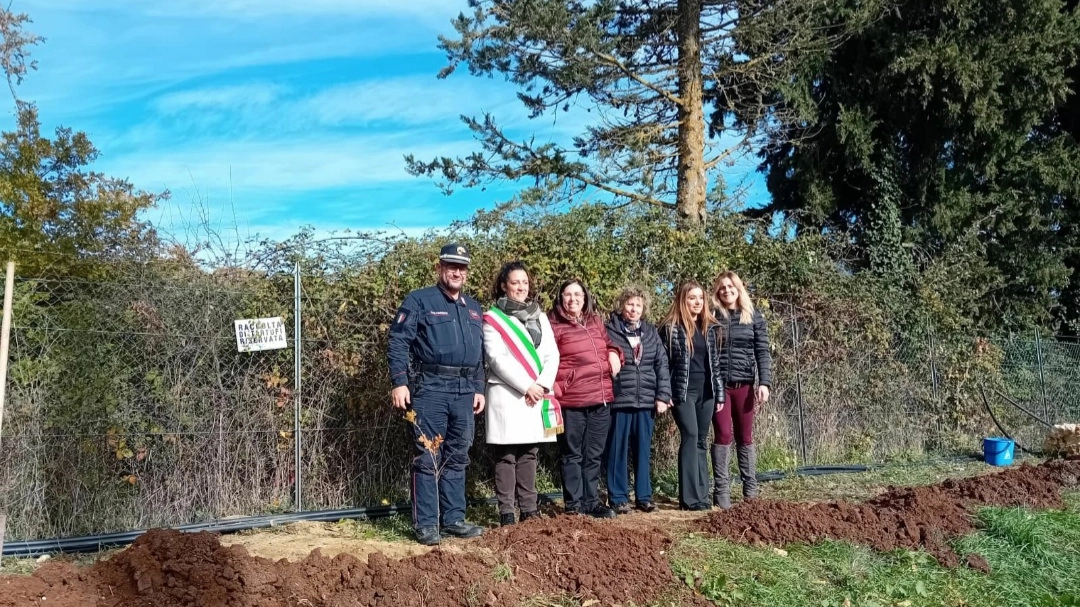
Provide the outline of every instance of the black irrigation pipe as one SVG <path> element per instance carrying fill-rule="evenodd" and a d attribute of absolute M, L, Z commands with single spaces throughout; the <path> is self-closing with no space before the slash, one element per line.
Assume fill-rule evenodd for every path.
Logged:
<path fill-rule="evenodd" d="M 266 515 L 219 520 L 203 523 L 195 523 L 176 526 L 171 529 L 187 532 L 207 531 L 221 533 L 231 533 L 248 530 L 274 527 L 296 522 L 335 522 L 345 519 L 372 520 L 411 513 L 411 504 L 407 502 L 382 506 L 316 511 L 275 515 Z M 79 553 L 96 552 L 106 549 L 122 547 L 130 544 L 148 530 L 141 530 L 91 535 L 76 537 L 4 542 L 2 557 L 28 557 L 54 553 Z M 770 482 L 798 476 L 821 476 L 835 474 L 860 473 L 897 464 L 874 464 L 870 465 L 829 465 L 800 467 L 790 471 L 768 471 L 757 474 L 760 482 Z M 972 456 L 960 456 L 941 460 L 928 460 L 920 462 L 911 462 L 911 465 L 922 465 L 943 461 L 966 461 L 979 458 Z M 562 492 L 540 494 L 541 501 L 552 503 L 562 499 Z M 496 503 L 495 497 L 482 500 L 471 501 L 470 505 L 488 505 Z"/>

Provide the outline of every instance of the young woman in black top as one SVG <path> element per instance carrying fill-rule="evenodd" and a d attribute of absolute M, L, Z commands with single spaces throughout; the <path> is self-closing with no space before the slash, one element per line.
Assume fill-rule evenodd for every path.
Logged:
<path fill-rule="evenodd" d="M 708 464 L 708 438 L 712 417 L 724 408 L 724 390 L 719 368 L 720 335 L 719 326 L 706 302 L 704 289 L 694 281 L 679 286 L 671 309 L 660 328 L 661 336 L 668 353 L 672 387 L 673 413 L 681 438 L 678 459 L 679 493 L 680 507 L 689 510 L 707 510 L 711 508 L 710 499 Z"/>

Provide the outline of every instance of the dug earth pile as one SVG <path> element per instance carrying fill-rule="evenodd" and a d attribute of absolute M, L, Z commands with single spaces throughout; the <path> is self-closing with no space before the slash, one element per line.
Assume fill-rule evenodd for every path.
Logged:
<path fill-rule="evenodd" d="M 588 605 L 645 604 L 667 592 L 687 591 L 675 578 L 665 553 L 672 540 L 643 516 L 644 525 L 561 516 L 490 530 L 480 540 L 454 543 L 461 550 L 440 549 L 396 561 L 376 552 L 361 560 L 347 553 L 328 558 L 316 550 L 300 561 L 272 560 L 250 555 L 242 545 L 222 546 L 214 534 L 157 530 L 146 533 L 129 548 L 94 566 L 80 569 L 66 563 L 48 562 L 31 576 L 0 576 L 0 607 L 47 606 L 166 607 L 281 607 L 410 606 L 449 607 L 512 606 L 529 597 L 571 595 Z M 980 505 L 1062 508 L 1061 489 L 1079 484 L 1080 461 L 1055 461 L 1036 466 L 1020 466 L 1000 473 L 922 487 L 892 488 L 866 502 L 791 503 L 762 500 L 740 504 L 728 511 L 718 511 L 688 523 L 704 532 L 740 543 L 780 545 L 831 538 L 865 544 L 881 550 L 924 548 L 949 567 L 962 562 L 947 540 L 974 531 L 973 507 Z M 986 571 L 989 566 L 980 555 L 965 555 L 967 565 Z M 683 604 L 701 604 L 701 597 L 681 594 Z"/>
<path fill-rule="evenodd" d="M 1036 509 L 1059 509 L 1064 507 L 1060 489 L 1077 486 L 1080 475 L 1080 461 L 1056 460 L 1036 466 L 1024 465 L 998 473 L 919 487 L 892 487 L 876 497 L 863 502 L 840 501 L 819 503 L 800 503 L 759 500 L 740 504 L 728 511 L 717 511 L 695 522 L 694 526 L 706 533 L 740 543 L 782 546 L 793 543 L 811 543 L 827 538 L 867 545 L 882 551 L 901 549 L 915 550 L 922 548 L 935 556 L 942 565 L 953 567 L 962 561 L 948 544 L 948 539 L 973 532 L 975 528 L 973 508 L 979 506 L 1024 506 Z M 984 558 L 978 555 L 967 555 L 965 561 L 969 566 L 985 571 L 990 570 Z"/>
<path fill-rule="evenodd" d="M 562 516 L 491 530 L 478 541 L 462 544 L 466 552 L 436 550 L 397 561 L 376 552 L 363 561 L 345 553 L 329 559 L 316 550 L 300 562 L 274 561 L 249 555 L 241 545 L 223 547 L 214 534 L 154 530 L 139 538 L 131 547 L 89 568 L 79 569 L 64 563 L 45 564 L 31 576 L 0 576 L 0 607 L 38 605 L 65 607 L 96 605 L 112 607 L 235 606 L 265 607 L 424 606 L 430 607 L 515 605 L 528 597 L 543 595 L 574 595 L 591 604 L 612 605 L 646 602 L 676 583 L 665 552 L 671 541 L 666 534 L 651 528 L 628 533 L 625 528 L 582 517 Z"/>

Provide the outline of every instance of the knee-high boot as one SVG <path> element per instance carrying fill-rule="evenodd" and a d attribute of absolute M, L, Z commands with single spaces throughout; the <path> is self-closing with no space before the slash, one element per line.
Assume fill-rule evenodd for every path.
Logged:
<path fill-rule="evenodd" d="M 714 506 L 724 509 L 731 509 L 730 492 L 730 457 L 732 445 L 712 444 L 713 477 L 714 485 L 713 502 Z"/>
<path fill-rule="evenodd" d="M 743 491 L 744 499 L 749 500 L 754 499 L 758 497 L 758 482 L 756 476 L 757 461 L 755 445 L 738 445 L 736 449 L 739 471 L 743 487 Z"/>

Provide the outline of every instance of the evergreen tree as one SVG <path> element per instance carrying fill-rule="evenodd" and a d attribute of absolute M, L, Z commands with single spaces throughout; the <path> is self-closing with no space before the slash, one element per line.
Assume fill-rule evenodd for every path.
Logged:
<path fill-rule="evenodd" d="M 797 0 L 643 0 L 633 1 L 500 0 L 472 2 L 472 13 L 454 21 L 458 39 L 440 39 L 450 63 L 439 76 L 446 77 L 463 63 L 476 76 L 501 75 L 520 88 L 519 98 L 534 118 L 578 104 L 591 110 L 597 121 L 568 145 L 512 140 L 492 115 L 464 118 L 482 150 L 464 157 L 424 161 L 407 157 L 410 173 L 440 177 L 444 188 L 481 185 L 494 180 L 529 180 L 550 189 L 569 185 L 564 191 L 592 188 L 609 201 L 643 203 L 676 210 L 686 224 L 700 224 L 705 219 L 710 192 L 721 195 L 725 186 L 717 176 L 719 164 L 767 141 L 767 131 L 793 118 L 784 107 L 770 102 L 765 92 L 789 78 L 793 58 L 829 47 L 855 19 L 838 20 L 827 4 Z"/>
<path fill-rule="evenodd" d="M 802 125 L 789 123 L 765 156 L 763 165 L 774 200 L 764 213 L 792 214 L 804 229 L 849 231 L 863 247 L 862 267 L 874 266 L 885 244 L 894 248 L 889 257 L 915 248 L 931 259 L 960 243 L 987 261 L 990 272 L 977 278 L 988 295 L 979 312 L 985 323 L 1044 322 L 1071 273 L 1066 260 L 1076 238 L 1069 236 L 1067 207 L 1080 191 L 1080 148 L 1065 128 L 1045 128 L 1076 86 L 1069 76 L 1076 63 L 1080 17 L 1060 0 L 897 0 L 884 16 L 830 52 L 805 62 L 798 80 L 803 87 L 778 92 L 790 105 L 815 108 L 816 116 Z M 895 204 L 903 234 L 898 242 L 893 221 L 881 221 L 891 213 Z"/>

